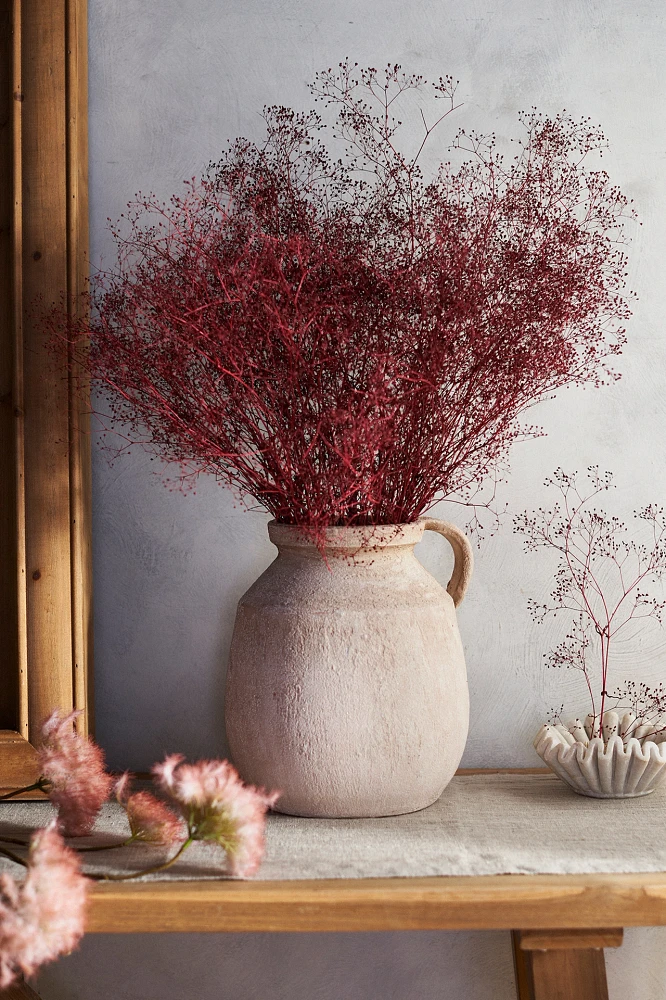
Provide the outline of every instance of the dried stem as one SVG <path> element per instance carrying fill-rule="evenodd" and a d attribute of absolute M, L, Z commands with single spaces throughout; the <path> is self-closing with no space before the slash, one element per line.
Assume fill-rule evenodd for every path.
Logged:
<path fill-rule="evenodd" d="M 44 778 L 40 777 L 38 781 L 30 785 L 21 788 L 15 789 L 7 793 L 0 795 L 0 801 L 9 800 L 21 794 L 35 790 L 46 791 L 50 783 Z"/>
<path fill-rule="evenodd" d="M 101 845 L 83 846 L 68 844 L 71 849 L 75 850 L 79 853 L 96 852 L 108 850 L 112 850 L 128 846 L 138 838 L 133 836 L 120 843 Z M 11 837 L 0 832 L 0 842 L 5 843 L 9 843 L 25 847 L 29 847 L 29 840 Z"/>
<path fill-rule="evenodd" d="M 0 855 L 4 856 L 18 864 L 24 867 L 28 867 L 28 863 L 26 859 L 22 858 L 9 849 L 4 847 L 0 846 Z"/>
<path fill-rule="evenodd" d="M 514 518 L 514 530 L 524 536 L 526 550 L 551 549 L 559 553 L 560 561 L 549 603 L 542 605 L 530 600 L 530 610 L 535 620 L 541 622 L 548 616 L 564 611 L 573 612 L 575 616 L 571 630 L 557 647 L 546 655 L 548 666 L 577 669 L 582 672 L 589 692 L 595 735 L 603 736 L 604 719 L 611 701 L 613 711 L 621 709 L 625 701 L 636 716 L 624 738 L 643 725 L 658 726 L 666 698 L 661 688 L 651 690 L 644 685 L 627 684 L 623 689 L 609 690 L 611 655 L 619 636 L 634 622 L 650 618 L 661 623 L 666 601 L 655 599 L 644 589 L 650 581 L 659 581 L 666 571 L 666 516 L 663 509 L 653 504 L 633 513 L 648 538 L 647 542 L 632 537 L 626 524 L 595 506 L 596 499 L 613 486 L 611 473 L 600 474 L 596 465 L 587 469 L 588 489 L 581 489 L 576 474 L 568 474 L 559 469 L 545 483 L 559 494 L 559 501 L 549 511 L 541 508 L 534 514 L 524 513 Z M 598 647 L 600 687 L 590 673 L 589 652 L 595 641 Z M 599 709 L 597 713 L 595 694 L 599 695 Z"/>
<path fill-rule="evenodd" d="M 129 880 L 160 872 L 169 868 L 179 859 L 187 848 L 194 842 L 194 836 L 188 836 L 175 854 L 165 862 L 141 871 L 129 874 L 90 874 L 87 876 L 94 880 L 101 881 L 120 881 Z"/>

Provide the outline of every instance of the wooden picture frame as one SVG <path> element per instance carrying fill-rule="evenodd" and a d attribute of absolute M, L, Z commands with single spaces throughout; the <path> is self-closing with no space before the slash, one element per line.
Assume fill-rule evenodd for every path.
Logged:
<path fill-rule="evenodd" d="M 91 487 L 88 406 L 63 365 L 60 373 L 50 352 L 41 317 L 47 307 L 66 298 L 68 310 L 75 311 L 86 279 L 88 248 L 87 151 L 87 0 L 0 0 L 0 790 L 27 784 L 35 778 L 34 742 L 41 720 L 55 707 L 84 710 L 76 725 L 85 733 L 91 726 Z"/>

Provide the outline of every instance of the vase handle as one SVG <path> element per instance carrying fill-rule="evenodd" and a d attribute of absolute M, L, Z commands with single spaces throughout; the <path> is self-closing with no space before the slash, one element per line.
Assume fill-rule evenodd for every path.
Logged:
<path fill-rule="evenodd" d="M 425 530 L 430 530 L 438 532 L 448 540 L 454 552 L 454 567 L 452 575 L 447 587 L 447 591 L 452 598 L 456 608 L 464 598 L 472 574 L 474 561 L 472 548 L 466 535 L 456 526 L 446 521 L 430 517 L 424 517 L 419 519 L 424 525 Z"/>

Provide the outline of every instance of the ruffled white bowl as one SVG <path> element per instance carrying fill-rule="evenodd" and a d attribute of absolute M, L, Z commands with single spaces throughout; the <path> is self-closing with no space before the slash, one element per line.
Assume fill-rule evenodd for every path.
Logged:
<path fill-rule="evenodd" d="M 534 748 L 549 768 L 579 794 L 599 798 L 630 798 L 650 794 L 666 777 L 666 734 L 655 734 L 645 726 L 635 728 L 628 740 L 618 734 L 629 731 L 632 718 L 628 713 L 621 717 L 615 712 L 605 712 L 604 737 L 591 737 L 593 721 L 589 715 L 584 724 L 577 720 L 568 727 L 561 725 L 544 725 L 539 731 L 534 741 Z"/>

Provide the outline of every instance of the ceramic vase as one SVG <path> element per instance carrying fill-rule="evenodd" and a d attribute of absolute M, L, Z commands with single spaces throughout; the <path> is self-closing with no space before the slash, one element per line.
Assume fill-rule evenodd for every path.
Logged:
<path fill-rule="evenodd" d="M 535 750 L 548 766 L 577 793 L 596 798 L 633 798 L 650 794 L 666 777 L 666 745 L 661 734 L 655 735 L 651 727 L 634 725 L 636 716 L 609 711 L 604 714 L 603 736 L 593 736 L 594 717 L 588 716 L 584 723 L 576 720 L 568 726 L 558 725 L 544 725 L 539 731 L 534 741 Z M 628 739 L 620 734 L 630 734 Z"/>
<path fill-rule="evenodd" d="M 472 550 L 466 537 L 457 527 L 431 517 L 408 524 L 328 529 L 319 548 L 297 528 L 272 522 L 268 529 L 278 557 L 239 601 L 230 654 L 225 706 L 227 733 L 232 758 L 245 781 L 282 792 L 276 809 L 295 815 L 318 817 L 386 816 L 417 811 L 436 801 L 460 763 L 468 731 L 469 703 L 464 655 L 454 609 L 464 596 L 472 569 Z M 425 530 L 439 531 L 451 544 L 455 558 L 453 574 L 446 590 L 426 571 L 413 552 Z"/>

